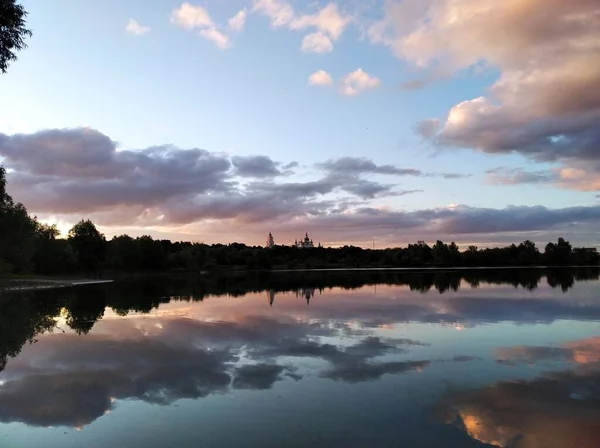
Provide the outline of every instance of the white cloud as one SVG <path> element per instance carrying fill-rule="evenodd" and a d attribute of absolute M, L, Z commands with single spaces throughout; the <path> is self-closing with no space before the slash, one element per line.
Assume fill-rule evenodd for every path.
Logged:
<path fill-rule="evenodd" d="M 214 43 L 219 49 L 225 49 L 231 47 L 231 40 L 226 34 L 218 30 L 206 9 L 200 6 L 195 6 L 188 3 L 183 3 L 179 8 L 174 10 L 171 15 L 171 22 L 190 31 L 199 28 L 199 35 Z M 236 25 L 243 26 L 243 19 L 240 25 L 239 20 Z M 239 13 L 229 21 L 237 18 Z"/>
<path fill-rule="evenodd" d="M 361 68 L 360 68 L 343 77 L 341 81 L 340 92 L 345 95 L 350 96 L 355 96 L 367 90 L 373 89 L 380 85 L 380 80 L 376 77 L 372 76 Z"/>
<path fill-rule="evenodd" d="M 322 32 L 330 35 L 333 40 L 337 40 L 342 34 L 352 20 L 350 16 L 343 16 L 338 9 L 337 5 L 333 3 L 329 3 L 315 14 L 309 15 L 303 15 L 294 20 L 290 25 L 291 29 L 303 29 L 313 27 Z"/>
<path fill-rule="evenodd" d="M 323 86 L 330 86 L 333 84 L 333 80 L 330 74 L 324 70 L 319 70 L 312 74 L 311 74 L 308 81 L 310 85 Z"/>
<path fill-rule="evenodd" d="M 301 49 L 304 52 L 312 52 L 321 54 L 333 51 L 334 46 L 332 41 L 330 37 L 321 31 L 317 31 L 317 32 L 306 35 L 303 39 Z"/>
<path fill-rule="evenodd" d="M 125 29 L 128 34 L 140 36 L 149 33 L 151 29 L 150 27 L 140 25 L 137 21 L 133 19 L 129 19 Z"/>
<path fill-rule="evenodd" d="M 180 7 L 172 12 L 171 18 L 171 22 L 179 26 L 189 30 L 196 28 L 206 28 L 215 27 L 210 16 L 206 9 L 200 6 L 195 6 L 188 3 L 183 3 Z"/>
<path fill-rule="evenodd" d="M 202 29 L 199 33 L 200 35 L 214 43 L 218 48 L 222 49 L 226 49 L 231 46 L 231 42 L 229 37 L 215 28 L 216 27 L 210 27 L 212 28 Z"/>
<path fill-rule="evenodd" d="M 282 0 L 255 0 L 252 11 L 268 16 L 271 20 L 272 27 L 281 27 L 285 26 L 292 30 L 304 30 L 310 28 L 316 29 L 316 31 L 305 36 L 302 42 L 301 50 L 305 52 L 325 53 L 333 50 L 333 42 L 339 39 L 348 25 L 353 21 L 352 17 L 342 14 L 335 3 L 329 3 L 314 14 L 306 14 L 298 16 L 290 4 Z"/>
<path fill-rule="evenodd" d="M 600 2 L 596 0 L 518 0 L 508 1 L 486 0 L 391 0 L 386 3 L 383 20 L 371 27 L 369 35 L 371 41 L 388 45 L 395 55 L 423 69 L 426 77 L 432 72 L 447 75 L 460 70 L 471 71 L 492 66 L 500 75 L 484 96 L 469 99 L 453 106 L 444 120 L 426 122 L 421 126 L 427 133 L 422 135 L 437 145 L 447 147 L 470 148 L 492 154 L 517 152 L 531 159 L 564 163 L 562 173 L 576 173 L 582 182 L 573 182 L 572 178 L 563 179 L 562 185 L 581 190 L 600 190 L 600 94 Z"/>
<path fill-rule="evenodd" d="M 247 14 L 245 9 L 241 9 L 243 10 L 238 11 L 233 17 L 229 19 L 228 23 L 230 28 L 233 30 L 238 32 L 242 30 L 245 24 Z"/>
<path fill-rule="evenodd" d="M 271 19 L 271 22 L 274 27 L 279 27 L 289 25 L 294 18 L 294 10 L 287 2 L 280 0 L 255 0 L 253 10 L 254 11 L 267 16 Z"/>

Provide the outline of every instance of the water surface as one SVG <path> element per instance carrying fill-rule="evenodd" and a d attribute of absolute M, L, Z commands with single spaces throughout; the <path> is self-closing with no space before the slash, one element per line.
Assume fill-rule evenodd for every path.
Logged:
<path fill-rule="evenodd" d="M 107 284 L 55 290 L 12 293 L 0 295 L 0 446 L 12 447 L 317 446 L 497 447 L 599 447 L 600 443 L 600 305 L 598 269 L 560 270 L 521 270 L 418 272 L 317 272 L 211 276 L 152 277 Z"/>

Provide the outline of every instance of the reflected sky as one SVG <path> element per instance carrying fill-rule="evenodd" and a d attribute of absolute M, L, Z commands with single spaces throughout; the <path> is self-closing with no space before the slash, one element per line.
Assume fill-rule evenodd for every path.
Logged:
<path fill-rule="evenodd" d="M 241 294 L 237 285 L 234 293 L 204 294 L 199 302 L 193 292 L 201 286 L 195 284 L 169 297 L 139 284 L 123 283 L 62 291 L 0 296 L 0 320 L 8 330 L 0 332 L 5 365 L 0 375 L 0 427 L 7 446 L 166 446 L 307 446 L 435 446 L 596 447 L 600 438 L 600 302 L 596 275 L 584 278 L 573 276 L 568 289 L 544 280 L 533 288 L 506 282 L 468 282 L 460 278 L 455 288 L 421 290 L 403 282 L 359 285 L 350 289 L 344 285 L 272 287 L 274 282 Z M 154 304 L 146 311 L 134 311 L 147 301 Z"/>

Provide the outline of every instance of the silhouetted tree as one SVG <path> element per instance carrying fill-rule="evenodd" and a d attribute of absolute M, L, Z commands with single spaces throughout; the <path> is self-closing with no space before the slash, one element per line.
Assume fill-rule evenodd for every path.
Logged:
<path fill-rule="evenodd" d="M 72 247 L 66 240 L 57 238 L 60 234 L 55 225 L 50 226 L 37 222 L 35 231 L 36 239 L 36 249 L 33 258 L 35 268 L 35 272 L 43 274 L 55 274 L 73 272 L 76 268 L 78 262 Z"/>
<path fill-rule="evenodd" d="M 35 238 L 36 222 L 29 216 L 25 207 L 20 203 L 15 203 L 11 197 L 6 191 L 6 172 L 4 168 L 0 166 L 0 274 L 4 271 L 27 272 L 33 268 L 31 259 L 35 250 Z"/>
<path fill-rule="evenodd" d="M 68 236 L 68 241 L 76 251 L 79 268 L 88 271 L 94 270 L 99 268 L 104 260 L 106 248 L 106 241 L 104 235 L 98 231 L 93 223 L 89 220 L 81 220 L 70 229 Z"/>
<path fill-rule="evenodd" d="M 140 245 L 135 239 L 127 235 L 120 235 L 112 238 L 107 245 L 107 253 L 106 264 L 109 269 L 132 271 L 135 271 L 140 269 L 142 265 L 142 251 Z"/>
<path fill-rule="evenodd" d="M 164 270 L 167 265 L 167 254 L 160 240 L 154 240 L 151 236 L 145 235 L 136 239 L 142 254 L 142 265 L 143 269 L 155 271 Z"/>
<path fill-rule="evenodd" d="M 16 0 L 0 0 L 0 72 L 6 73 L 9 63 L 17 60 L 16 52 L 26 48 L 25 38 L 29 37 L 33 34 L 26 26 L 25 18 L 27 14 L 22 5 L 16 3 Z"/>

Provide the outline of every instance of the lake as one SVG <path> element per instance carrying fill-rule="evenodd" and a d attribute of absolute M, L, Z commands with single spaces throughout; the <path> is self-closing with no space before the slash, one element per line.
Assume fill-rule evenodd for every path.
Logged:
<path fill-rule="evenodd" d="M 209 275 L 158 276 L 61 289 L 0 294 L 0 447 L 288 447 L 315 446 L 338 447 L 484 447 L 600 447 L 600 270 L 589 268 L 572 270 L 556 269 L 253 273 L 223 276 Z"/>

